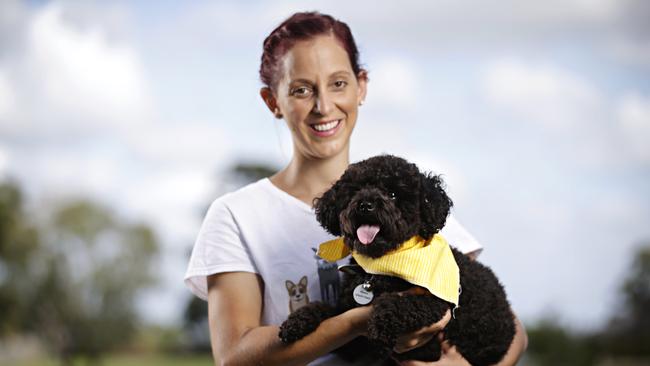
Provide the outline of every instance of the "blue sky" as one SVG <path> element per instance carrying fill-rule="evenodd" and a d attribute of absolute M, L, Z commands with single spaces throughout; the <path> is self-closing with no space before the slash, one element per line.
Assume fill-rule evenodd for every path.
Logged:
<path fill-rule="evenodd" d="M 159 265 L 162 284 L 140 301 L 151 321 L 175 322 L 189 294 L 182 284 L 187 252 L 199 227 L 203 208 L 227 187 L 219 185 L 224 171 L 234 162 L 243 159 L 283 166 L 290 156 L 290 137 L 285 127 L 266 110 L 259 96 L 258 68 L 263 38 L 280 22 L 297 10 L 321 10 L 349 23 L 361 50 L 361 60 L 370 73 L 369 91 L 352 140 L 353 161 L 387 151 L 418 163 L 421 168 L 444 174 L 459 219 L 486 247 L 480 259 L 494 268 L 506 286 L 516 312 L 528 322 L 550 313 L 579 328 L 598 326 L 617 305 L 616 286 L 624 276 L 634 247 L 650 238 L 650 6 L 646 1 L 619 0 L 522 2 L 518 1 L 356 1 L 326 1 L 72 2 L 62 1 L 27 3 L 10 0 L 0 4 L 0 176 L 18 179 L 28 191 L 32 206 L 46 213 L 51 201 L 81 195 L 103 202 L 130 218 L 149 221 L 160 234 L 165 249 Z"/>

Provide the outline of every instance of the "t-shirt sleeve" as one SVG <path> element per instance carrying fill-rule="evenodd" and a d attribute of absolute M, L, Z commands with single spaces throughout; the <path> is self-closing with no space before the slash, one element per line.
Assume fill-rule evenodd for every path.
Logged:
<path fill-rule="evenodd" d="M 449 243 L 451 246 L 455 247 L 464 254 L 468 254 L 474 252 L 478 255 L 482 251 L 483 247 L 455 218 L 452 214 L 450 214 L 443 228 L 440 233 Z"/>
<path fill-rule="evenodd" d="M 204 219 L 192 251 L 188 267 L 184 279 L 185 283 L 195 295 L 205 300 L 207 299 L 207 276 L 218 273 L 227 272 L 258 272 L 247 251 L 246 246 L 232 212 L 221 199 L 217 199 L 211 205 Z"/>

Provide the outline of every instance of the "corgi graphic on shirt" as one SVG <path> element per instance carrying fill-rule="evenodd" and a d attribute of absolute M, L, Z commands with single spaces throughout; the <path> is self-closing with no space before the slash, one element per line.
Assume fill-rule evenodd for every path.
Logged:
<path fill-rule="evenodd" d="M 292 281 L 288 280 L 285 283 L 288 293 L 290 299 L 289 302 L 289 308 L 291 313 L 303 306 L 309 304 L 309 298 L 307 292 L 307 277 L 303 276 L 298 283 L 299 284 L 294 284 Z"/>

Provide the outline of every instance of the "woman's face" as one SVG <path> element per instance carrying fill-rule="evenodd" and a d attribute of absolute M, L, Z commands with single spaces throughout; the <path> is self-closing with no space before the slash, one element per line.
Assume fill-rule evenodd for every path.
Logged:
<path fill-rule="evenodd" d="M 365 98 L 367 78 L 364 71 L 355 77 L 346 51 L 334 37 L 325 35 L 298 42 L 288 51 L 283 60 L 283 77 L 279 80 L 275 93 L 264 98 L 271 109 L 282 115 L 291 131 L 294 145 L 294 154 L 298 153 L 309 159 L 320 159 L 330 157 L 348 151 L 349 139 L 356 122 L 359 103 Z"/>

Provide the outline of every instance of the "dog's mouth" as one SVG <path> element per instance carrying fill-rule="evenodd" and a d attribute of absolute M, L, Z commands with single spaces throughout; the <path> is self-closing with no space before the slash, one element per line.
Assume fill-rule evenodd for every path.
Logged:
<path fill-rule="evenodd" d="M 339 220 L 341 227 L 341 232 L 345 239 L 345 244 L 352 250 L 362 255 L 377 258 L 387 252 L 396 248 L 404 241 L 403 237 L 410 234 L 408 225 L 402 217 L 400 210 L 390 199 L 385 197 L 377 188 L 369 188 L 356 194 L 339 214 Z"/>
<path fill-rule="evenodd" d="M 380 225 L 372 225 L 364 224 L 357 228 L 356 232 L 358 241 L 363 245 L 367 245 L 371 244 L 380 230 Z"/>

